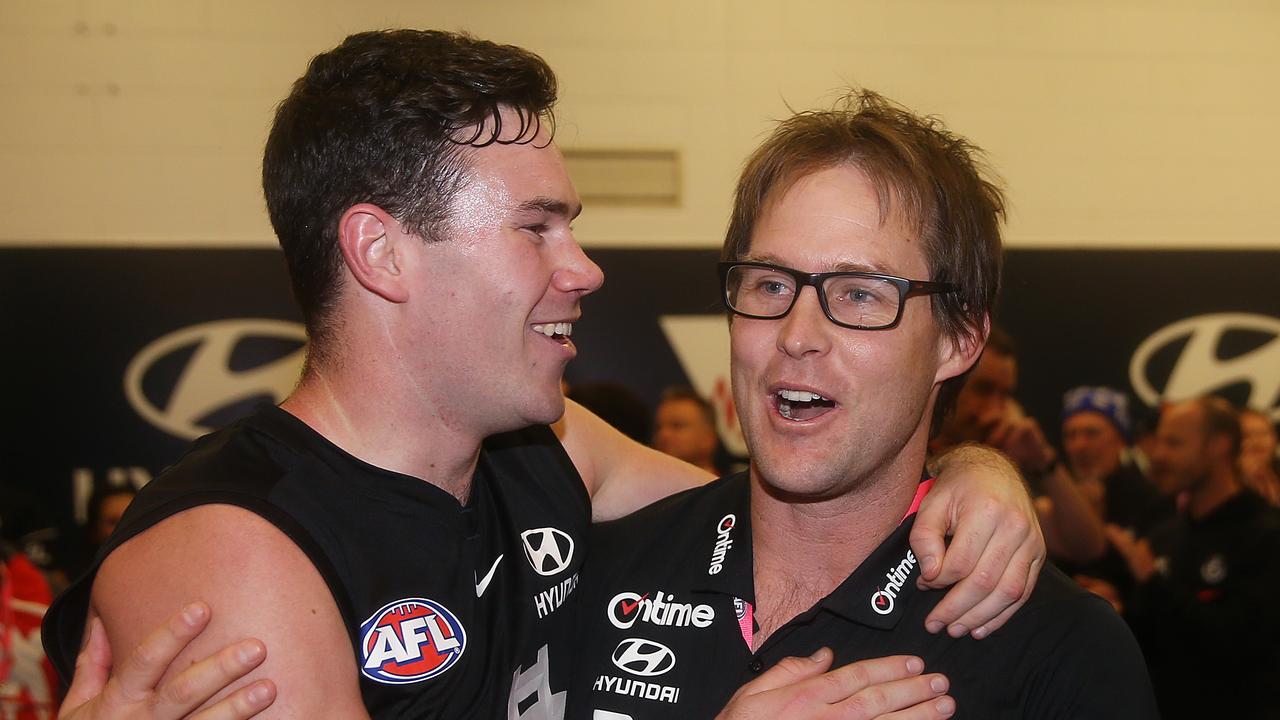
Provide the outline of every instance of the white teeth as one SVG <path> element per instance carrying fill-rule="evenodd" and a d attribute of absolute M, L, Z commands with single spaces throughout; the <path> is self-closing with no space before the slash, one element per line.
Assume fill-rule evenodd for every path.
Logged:
<path fill-rule="evenodd" d="M 791 407 L 789 402 L 785 400 L 779 401 L 778 407 L 779 413 L 785 418 L 790 419 L 794 419 L 791 414 Z"/>
<path fill-rule="evenodd" d="M 567 337 L 571 335 L 573 326 L 572 323 L 562 322 L 556 323 L 538 324 L 532 325 L 532 329 L 548 337 L 559 335 Z"/>
<path fill-rule="evenodd" d="M 793 402 L 810 402 L 818 400 L 826 400 L 823 396 L 811 392 L 800 390 L 784 390 L 778 391 L 778 395 L 784 399 Z"/>

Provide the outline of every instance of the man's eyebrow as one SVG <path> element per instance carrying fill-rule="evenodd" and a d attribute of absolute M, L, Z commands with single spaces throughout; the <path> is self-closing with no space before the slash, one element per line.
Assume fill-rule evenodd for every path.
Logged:
<path fill-rule="evenodd" d="M 893 274 L 890 269 L 876 263 L 858 263 L 845 261 L 836 263 L 828 269 L 813 271 L 812 272 L 867 272 L 883 274 Z M 748 262 L 759 262 L 786 267 L 791 267 L 773 254 L 749 254 L 742 259 Z M 812 271 L 805 268 L 804 273 Z"/>
<path fill-rule="evenodd" d="M 538 197 L 522 202 L 516 206 L 516 211 L 529 213 L 538 212 L 561 216 L 571 220 L 575 219 L 582 211 L 582 206 L 579 204 L 571 206 L 564 201 L 548 197 Z"/>

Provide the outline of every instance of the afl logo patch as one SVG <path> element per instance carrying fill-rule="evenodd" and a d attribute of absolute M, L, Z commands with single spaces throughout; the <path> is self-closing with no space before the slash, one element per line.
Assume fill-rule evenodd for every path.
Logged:
<path fill-rule="evenodd" d="M 362 674 L 369 679 L 386 684 L 409 684 L 429 679 L 448 671 L 459 659 L 465 650 L 466 634 L 461 622 L 440 603 L 424 598 L 411 598 L 388 603 L 361 625 Z"/>

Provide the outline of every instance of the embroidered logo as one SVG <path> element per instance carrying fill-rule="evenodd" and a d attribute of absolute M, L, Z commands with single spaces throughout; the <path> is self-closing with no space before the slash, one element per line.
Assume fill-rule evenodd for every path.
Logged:
<path fill-rule="evenodd" d="M 574 549 L 574 541 L 568 534 L 556 528 L 546 527 L 523 531 L 521 536 L 528 561 L 537 573 L 544 576 L 553 576 L 568 568 L 572 560 Z"/>
<path fill-rule="evenodd" d="M 441 604 L 425 598 L 410 598 L 389 603 L 371 616 L 361 625 L 362 674 L 372 680 L 386 684 L 409 684 L 436 677 L 454 666 L 463 654 L 466 644 L 466 632 L 457 617 Z"/>

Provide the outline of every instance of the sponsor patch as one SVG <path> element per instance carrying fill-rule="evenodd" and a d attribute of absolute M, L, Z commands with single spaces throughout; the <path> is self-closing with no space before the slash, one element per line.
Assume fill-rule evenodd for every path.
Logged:
<path fill-rule="evenodd" d="M 411 598 L 388 603 L 361 625 L 362 674 L 372 680 L 386 684 L 407 684 L 423 681 L 440 675 L 455 665 L 466 648 L 466 633 L 461 623 L 452 612 L 439 603 L 425 598 Z"/>
<path fill-rule="evenodd" d="M 884 574 L 886 582 L 883 588 L 876 590 L 871 596 L 871 607 L 874 612 L 880 615 L 887 615 L 893 612 L 898 595 L 917 564 L 917 560 L 912 551 L 908 550 L 904 559 Z"/>
<path fill-rule="evenodd" d="M 560 529 L 549 527 L 525 530 L 521 535 L 527 559 L 534 570 L 540 575 L 550 577 L 566 570 L 572 561 L 574 550 L 574 539 Z"/>
<path fill-rule="evenodd" d="M 639 638 L 628 638 L 619 643 L 612 656 L 613 663 L 620 669 L 631 674 L 643 677 L 651 677 L 665 674 L 673 668 L 676 660 L 673 652 L 666 646 L 650 640 Z"/>
<path fill-rule="evenodd" d="M 609 602 L 607 613 L 609 621 L 618 629 L 629 629 L 638 621 L 663 626 L 706 628 L 710 626 L 715 616 L 713 608 L 704 604 L 678 603 L 674 596 L 659 590 L 651 599 L 648 593 L 643 596 L 633 592 L 618 593 Z"/>
<path fill-rule="evenodd" d="M 732 514 L 726 514 L 716 525 L 716 538 L 708 570 L 708 575 L 715 575 L 721 572 L 729 549 L 733 544 L 731 537 L 732 532 L 736 524 L 736 516 Z"/>

